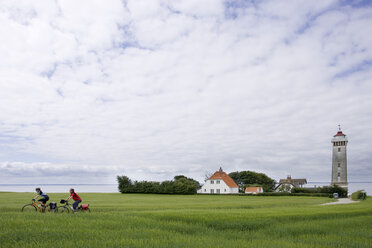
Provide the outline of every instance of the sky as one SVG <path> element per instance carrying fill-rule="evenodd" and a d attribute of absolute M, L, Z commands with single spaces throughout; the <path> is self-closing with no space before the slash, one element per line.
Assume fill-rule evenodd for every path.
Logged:
<path fill-rule="evenodd" d="M 163 181 L 181 174 L 203 182 L 205 175 L 221 168 L 227 172 L 248 170 L 265 173 L 276 180 L 290 176 L 316 182 L 331 182 L 332 151 L 331 140 L 338 130 L 338 124 L 348 139 L 348 180 L 354 182 L 371 181 L 372 175 L 372 84 L 372 1 L 296 0 L 291 1 L 193 0 L 107 0 L 58 0 L 22 1 L 1 0 L 0 7 L 0 184 L 23 183 L 116 183 L 116 175 L 126 175 L 135 180 Z"/>

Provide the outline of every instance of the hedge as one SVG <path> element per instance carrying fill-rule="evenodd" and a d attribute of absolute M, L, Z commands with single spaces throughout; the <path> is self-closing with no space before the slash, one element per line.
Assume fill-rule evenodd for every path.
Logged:
<path fill-rule="evenodd" d="M 338 193 L 339 197 L 342 198 L 347 197 L 348 190 L 347 192 L 347 190 L 336 185 L 331 185 L 333 186 L 327 186 L 312 188 L 304 188 L 296 187 L 292 188 L 291 193 L 301 193 L 316 194 L 320 193 L 329 194 Z"/>

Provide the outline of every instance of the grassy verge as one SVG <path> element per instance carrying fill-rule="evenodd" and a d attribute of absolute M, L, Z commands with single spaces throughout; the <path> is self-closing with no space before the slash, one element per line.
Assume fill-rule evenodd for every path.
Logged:
<path fill-rule="evenodd" d="M 35 195 L 31 193 L 1 193 L 0 198 L 0 247 L 117 247 L 278 247 L 371 247 L 372 229 L 372 198 L 357 204 L 323 206 L 319 204 L 334 200 L 321 197 L 250 197 L 207 195 L 190 195 L 182 196 L 172 195 L 100 194 L 92 193 L 80 194 L 84 201 L 91 205 L 92 212 L 72 214 L 34 213 L 21 213 L 19 209 Z M 52 202 L 66 197 L 66 194 L 50 194 Z"/>

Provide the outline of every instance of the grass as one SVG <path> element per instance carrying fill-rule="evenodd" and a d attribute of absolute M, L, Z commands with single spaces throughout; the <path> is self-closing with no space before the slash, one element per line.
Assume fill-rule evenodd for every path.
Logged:
<path fill-rule="evenodd" d="M 31 193 L 0 193 L 0 247 L 163 247 L 308 247 L 372 247 L 372 201 L 370 197 L 365 201 L 354 204 L 321 206 L 319 205 L 333 200 L 321 197 L 253 197 L 210 195 L 148 195 L 109 193 L 80 193 L 85 203 L 90 203 L 92 213 L 61 214 L 45 213 L 20 213 L 21 207 L 35 195 Z M 66 197 L 68 194 L 49 194 L 53 202 Z"/>

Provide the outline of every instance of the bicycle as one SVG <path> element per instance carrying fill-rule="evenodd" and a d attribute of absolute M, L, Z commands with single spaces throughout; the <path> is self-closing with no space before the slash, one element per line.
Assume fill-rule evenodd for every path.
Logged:
<path fill-rule="evenodd" d="M 62 199 L 60 202 L 62 204 L 66 204 L 62 206 L 57 207 L 58 211 L 58 212 L 65 213 L 69 213 L 71 210 L 73 213 L 78 212 L 83 212 L 88 211 L 86 212 L 91 212 L 90 207 L 89 209 L 89 204 L 82 204 L 75 209 L 66 201 Z"/>
<path fill-rule="evenodd" d="M 24 212 L 34 212 L 38 211 L 41 212 L 45 212 L 46 210 L 49 212 L 58 212 L 58 209 L 56 203 L 52 202 L 48 204 L 45 206 L 40 205 L 34 200 L 36 199 L 32 199 L 32 203 L 31 204 L 27 204 L 23 206 L 21 211 Z"/>

